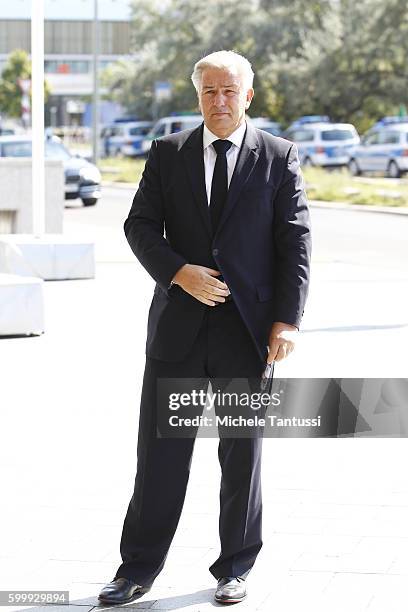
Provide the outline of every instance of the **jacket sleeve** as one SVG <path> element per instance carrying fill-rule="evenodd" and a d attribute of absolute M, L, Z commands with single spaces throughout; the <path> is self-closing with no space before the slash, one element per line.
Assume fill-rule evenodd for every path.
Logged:
<path fill-rule="evenodd" d="M 274 203 L 274 217 L 275 273 L 276 282 L 274 296 L 274 320 L 290 324 L 299 328 L 308 292 L 310 277 L 311 240 L 311 230 L 310 215 L 300 166 L 297 148 L 294 143 L 287 153 L 286 166 Z"/>
<path fill-rule="evenodd" d="M 157 141 L 153 141 L 138 189 L 136 193 L 128 216 L 124 223 L 124 231 L 129 244 L 134 254 L 147 271 L 166 294 L 170 286 L 171 280 L 179 269 L 188 262 L 180 255 L 173 250 L 164 236 L 165 221 L 164 206 L 161 187 L 158 145 Z"/>

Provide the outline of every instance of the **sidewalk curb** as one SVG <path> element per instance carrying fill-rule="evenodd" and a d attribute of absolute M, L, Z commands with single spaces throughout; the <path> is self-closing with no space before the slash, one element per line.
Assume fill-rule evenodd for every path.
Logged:
<path fill-rule="evenodd" d="M 362 212 L 371 212 L 387 214 L 408 215 L 408 207 L 390 207 L 384 206 L 362 205 L 352 204 L 344 202 L 334 201 L 333 202 L 316 200 L 308 200 L 311 207 L 340 210 L 354 210 Z"/>

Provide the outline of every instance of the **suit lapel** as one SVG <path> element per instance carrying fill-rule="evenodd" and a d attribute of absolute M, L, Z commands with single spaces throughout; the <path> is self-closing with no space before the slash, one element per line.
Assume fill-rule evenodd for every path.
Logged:
<path fill-rule="evenodd" d="M 208 206 L 205 179 L 203 147 L 203 124 L 196 129 L 192 132 L 182 148 L 184 159 L 191 184 L 192 190 L 196 204 L 202 217 L 203 222 L 210 237 L 212 237 L 211 221 Z"/>
<path fill-rule="evenodd" d="M 250 177 L 259 156 L 258 150 L 259 144 L 255 128 L 251 126 L 248 122 L 247 127 L 243 142 L 240 150 L 229 188 L 227 199 L 218 226 L 216 234 L 218 234 L 234 208 L 242 189 Z"/>

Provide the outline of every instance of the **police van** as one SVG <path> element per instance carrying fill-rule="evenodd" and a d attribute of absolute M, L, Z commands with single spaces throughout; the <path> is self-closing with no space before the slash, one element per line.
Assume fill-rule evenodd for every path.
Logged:
<path fill-rule="evenodd" d="M 347 123 L 334 123 L 330 121 L 328 117 L 311 116 L 299 119 L 290 126 L 282 135 L 287 139 L 295 143 L 298 148 L 301 165 L 305 167 L 310 166 L 321 166 L 325 167 L 334 166 L 344 166 L 348 164 L 350 150 L 360 143 L 360 138 L 355 127 L 351 124 Z"/>
<path fill-rule="evenodd" d="M 130 121 L 125 119 L 123 120 L 118 120 L 111 124 L 105 125 L 101 132 L 101 153 L 106 157 L 113 157 L 121 155 L 131 157 L 135 157 L 142 154 L 141 146 L 144 138 L 151 128 L 153 122 L 147 121 Z"/>
<path fill-rule="evenodd" d="M 350 171 L 354 176 L 359 175 L 365 172 L 379 172 L 393 178 L 398 178 L 404 173 L 408 172 L 408 116 L 404 117 L 386 117 L 379 121 L 362 137 L 361 144 L 350 151 L 348 166 Z"/>
<path fill-rule="evenodd" d="M 150 149 L 153 140 L 170 134 L 197 127 L 202 123 L 203 119 L 202 114 L 187 114 L 185 115 L 177 115 L 164 117 L 158 120 L 144 139 L 142 143 L 142 151 L 146 154 Z"/>

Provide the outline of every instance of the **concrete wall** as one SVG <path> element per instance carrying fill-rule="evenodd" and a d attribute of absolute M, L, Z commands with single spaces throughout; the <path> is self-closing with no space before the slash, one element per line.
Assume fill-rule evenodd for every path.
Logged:
<path fill-rule="evenodd" d="M 32 174 L 30 158 L 0 158 L 0 233 L 32 233 L 33 229 L 32 216 Z M 56 160 L 46 160 L 45 173 L 46 182 L 45 223 L 46 233 L 63 233 L 63 216 L 65 197 L 63 162 Z"/>

